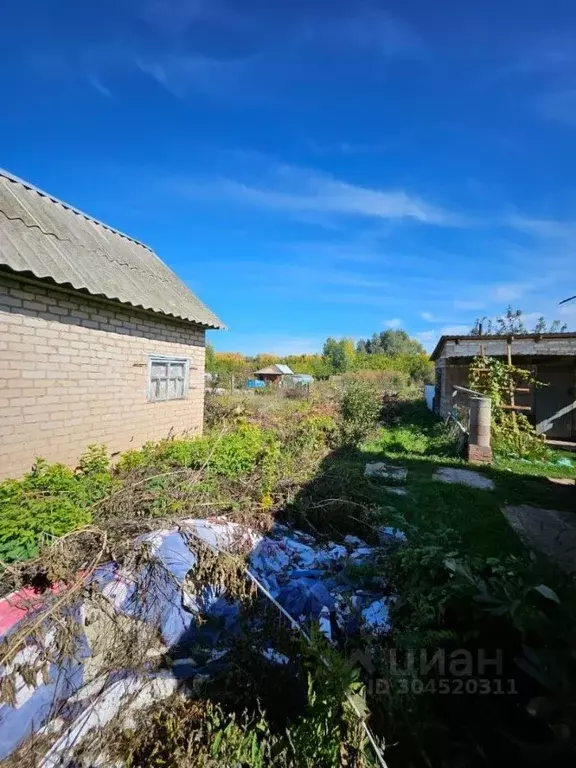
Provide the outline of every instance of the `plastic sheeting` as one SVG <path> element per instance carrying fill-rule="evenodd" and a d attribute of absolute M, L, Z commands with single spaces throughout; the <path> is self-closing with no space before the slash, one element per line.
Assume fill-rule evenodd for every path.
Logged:
<path fill-rule="evenodd" d="M 312 536 L 277 524 L 266 537 L 221 518 L 205 520 L 184 520 L 177 530 L 159 530 L 136 539 L 135 547 L 146 547 L 146 564 L 131 572 L 109 563 L 93 574 L 91 592 L 97 591 L 106 611 L 88 595 L 68 609 L 77 625 L 77 652 L 63 664 L 36 672 L 33 686 L 18 673 L 19 665 L 35 665 L 54 644 L 57 628 L 46 620 L 42 641 L 24 646 L 7 668 L 0 669 L 0 680 L 8 675 L 16 682 L 14 703 L 0 705 L 0 758 L 6 757 L 31 733 L 51 735 L 53 741 L 41 764 L 47 768 L 65 764 L 71 753 L 93 730 L 102 728 L 120 712 L 129 719 L 135 711 L 174 692 L 180 679 L 201 678 L 225 663 L 226 645 L 239 629 L 237 604 L 211 583 L 193 587 L 187 577 L 196 565 L 193 542 L 196 538 L 221 551 L 240 548 L 250 552 L 249 570 L 290 616 L 306 629 L 314 621 L 328 640 L 335 642 L 339 636 L 363 631 L 382 636 L 390 630 L 389 606 L 391 598 L 383 595 L 385 584 L 377 590 L 364 588 L 353 566 L 367 564 L 387 548 L 406 541 L 403 532 L 383 526 L 378 530 L 381 548 L 373 548 L 357 537 L 347 536 L 342 543 L 319 544 Z M 123 623 L 141 638 L 152 629 L 157 644 L 147 649 L 148 666 L 137 673 L 129 669 L 110 669 L 103 665 L 111 622 Z M 0 602 L 0 622 L 9 636 L 22 619 L 23 609 L 13 610 L 19 595 L 11 595 Z M 270 648 L 266 658 L 277 663 L 287 663 L 287 659 Z M 170 658 L 170 668 L 158 670 L 157 657 Z M 199 612 L 210 617 L 211 622 L 197 622 Z"/>

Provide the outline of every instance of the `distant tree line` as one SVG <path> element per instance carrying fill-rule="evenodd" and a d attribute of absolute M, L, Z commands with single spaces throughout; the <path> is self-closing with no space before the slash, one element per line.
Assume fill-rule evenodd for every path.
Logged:
<path fill-rule="evenodd" d="M 216 352 L 209 343 L 206 347 L 206 370 L 215 375 L 225 386 L 233 375 L 238 386 L 242 384 L 257 370 L 275 363 L 285 363 L 296 373 L 310 374 L 316 379 L 356 371 L 388 371 L 400 373 L 418 383 L 431 381 L 433 374 L 433 367 L 426 352 L 420 343 L 412 338 L 403 330 L 388 330 L 366 339 L 361 339 L 355 344 L 353 339 L 346 337 L 338 339 L 330 337 L 325 340 L 321 354 L 295 355 L 280 357 L 265 353 L 247 357 L 235 352 Z"/>

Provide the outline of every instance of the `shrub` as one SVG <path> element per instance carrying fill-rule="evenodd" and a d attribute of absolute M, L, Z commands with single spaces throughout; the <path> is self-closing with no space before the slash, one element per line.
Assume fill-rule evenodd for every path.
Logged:
<path fill-rule="evenodd" d="M 250 474 L 256 467 L 276 438 L 271 432 L 251 424 L 242 424 L 235 429 L 224 434 L 214 432 L 204 437 L 189 439 L 168 440 L 160 444 L 156 450 L 156 459 L 172 466 L 187 467 L 197 470 L 206 465 L 208 474 L 234 479 Z"/>
<path fill-rule="evenodd" d="M 108 471 L 110 467 L 110 461 L 107 449 L 105 445 L 93 445 L 88 446 L 86 451 L 81 455 L 79 462 L 79 469 L 86 475 L 100 474 Z"/>
<path fill-rule="evenodd" d="M 146 464 L 149 458 L 147 454 L 144 450 L 131 449 L 122 454 L 116 465 L 116 470 L 120 473 L 126 473 L 143 466 Z"/>
<path fill-rule="evenodd" d="M 268 432 L 254 425 L 244 424 L 236 430 L 221 437 L 217 436 L 214 441 L 212 455 L 210 461 L 210 471 L 232 479 L 240 477 L 254 471 L 258 462 L 264 455 L 267 449 L 275 442 L 275 438 Z"/>
<path fill-rule="evenodd" d="M 47 498 L 24 498 L 17 492 L 11 499 L 2 498 L 1 502 L 2 510 L 2 519 L 0 527 L 0 559 L 8 563 L 27 559 L 36 556 L 42 543 L 50 537 L 62 535 L 91 522 L 91 516 L 89 511 L 80 507 L 69 499 L 57 497 Z"/>
<path fill-rule="evenodd" d="M 293 455 L 300 455 L 305 452 L 314 453 L 327 447 L 335 442 L 339 426 L 331 415 L 317 415 L 313 414 L 297 421 L 292 425 L 285 436 L 286 450 Z"/>
<path fill-rule="evenodd" d="M 341 393 L 339 406 L 341 438 L 344 445 L 357 445 L 369 436 L 376 426 L 381 412 L 381 405 L 379 392 L 372 384 L 359 380 L 353 380 L 346 383 Z"/>
<path fill-rule="evenodd" d="M 210 445 L 207 438 L 195 438 L 193 439 L 177 439 L 167 440 L 159 444 L 156 450 L 156 456 L 159 460 L 167 463 L 172 466 L 184 467 L 199 468 L 207 461 L 209 455 Z"/>
<path fill-rule="evenodd" d="M 109 459 L 104 446 L 91 446 L 81 458 L 78 471 L 74 471 L 61 464 L 50 464 L 38 457 L 32 470 L 20 480 L 10 480 L 0 483 L 0 559 L 6 562 L 15 562 L 36 556 L 42 543 L 50 537 L 57 537 L 90 523 L 92 518 L 91 508 L 94 503 L 106 496 L 113 490 L 115 482 L 109 470 Z"/>

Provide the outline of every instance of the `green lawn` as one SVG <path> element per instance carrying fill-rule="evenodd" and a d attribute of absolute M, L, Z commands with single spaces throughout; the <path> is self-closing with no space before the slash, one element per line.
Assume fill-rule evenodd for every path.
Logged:
<path fill-rule="evenodd" d="M 576 474 L 576 462 L 570 467 L 555 465 L 531 464 L 516 460 L 496 460 L 491 467 L 473 467 L 456 456 L 442 424 L 421 405 L 407 406 L 394 423 L 382 428 L 376 438 L 365 445 L 355 459 L 359 465 L 369 461 L 389 461 L 407 468 L 406 496 L 394 496 L 383 490 L 380 481 L 372 481 L 380 489 L 381 499 L 396 509 L 423 534 L 449 528 L 458 531 L 467 554 L 497 557 L 508 553 L 519 554 L 524 549 L 516 534 L 512 531 L 499 509 L 505 504 L 528 504 L 563 510 L 576 510 L 576 489 L 551 483 L 546 476 L 575 478 Z M 463 485 L 442 483 L 432 479 L 434 471 L 441 466 L 465 467 L 479 472 L 495 481 L 495 490 L 491 491 L 470 488 Z"/>

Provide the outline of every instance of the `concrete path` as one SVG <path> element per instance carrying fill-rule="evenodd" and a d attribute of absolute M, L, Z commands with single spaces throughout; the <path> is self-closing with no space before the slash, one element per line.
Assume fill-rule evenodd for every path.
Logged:
<path fill-rule="evenodd" d="M 576 513 L 565 512 L 534 507 L 527 505 L 502 507 L 502 511 L 511 526 L 515 530 L 526 546 L 549 557 L 553 561 L 566 573 L 576 573 Z"/>

